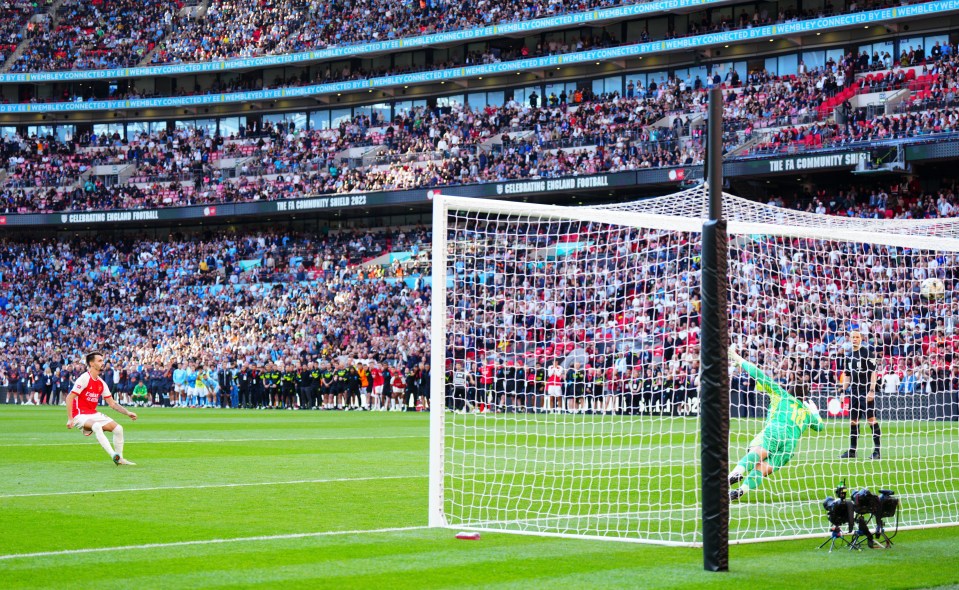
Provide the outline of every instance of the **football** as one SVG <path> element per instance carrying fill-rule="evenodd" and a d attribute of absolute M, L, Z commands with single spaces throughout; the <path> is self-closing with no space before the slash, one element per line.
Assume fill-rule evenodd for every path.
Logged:
<path fill-rule="evenodd" d="M 928 300 L 937 300 L 943 298 L 945 291 L 945 286 L 942 280 L 931 276 L 923 281 L 920 288 L 920 294 L 923 299 Z"/>

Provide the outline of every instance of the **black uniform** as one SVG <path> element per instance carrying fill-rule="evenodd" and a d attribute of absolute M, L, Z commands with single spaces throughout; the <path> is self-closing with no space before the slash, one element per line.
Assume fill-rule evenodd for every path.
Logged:
<path fill-rule="evenodd" d="M 528 410 L 527 395 L 527 384 L 526 369 L 523 367 L 517 367 L 514 375 L 515 381 L 515 403 L 517 411 L 524 412 Z"/>
<path fill-rule="evenodd" d="M 318 395 L 323 396 L 332 395 L 333 393 L 334 372 L 330 368 L 326 368 L 321 372 L 318 385 Z M 322 397 L 321 398 L 321 404 L 322 402 Z"/>
<path fill-rule="evenodd" d="M 501 385 L 500 392 L 502 396 L 504 405 L 503 411 L 516 411 L 517 381 L 516 367 L 512 366 L 505 366 L 498 375 L 498 381 Z"/>
<path fill-rule="evenodd" d="M 430 394 L 431 368 L 425 368 L 425 367 L 418 372 L 417 397 L 413 402 L 418 404 L 418 398 L 421 397 L 428 398 Z"/>
<path fill-rule="evenodd" d="M 314 405 L 315 395 L 319 384 L 321 373 L 320 369 L 313 369 L 309 370 L 305 369 L 300 373 L 301 408 L 311 409 Z"/>
<path fill-rule="evenodd" d="M 850 353 L 844 360 L 843 372 L 849 376 L 850 384 L 849 392 L 850 400 L 850 442 L 849 451 L 843 454 L 843 458 L 854 458 L 858 444 L 859 428 L 858 421 L 865 415 L 872 430 L 874 445 L 873 459 L 880 459 L 881 435 L 881 428 L 879 422 L 875 420 L 875 396 L 871 402 L 867 400 L 871 383 L 878 364 L 867 346 L 862 345 Z"/>
<path fill-rule="evenodd" d="M 348 406 L 352 408 L 361 408 L 360 390 L 361 386 L 359 375 L 355 367 L 351 367 L 347 372 L 345 377 L 346 383 L 346 388 L 348 395 Z"/>
<path fill-rule="evenodd" d="M 584 398 L 586 394 L 586 370 L 570 368 L 567 372 L 566 379 L 566 389 L 565 394 L 567 398 Z"/>
<path fill-rule="evenodd" d="M 340 368 L 333 372 L 333 381 L 331 389 L 331 393 L 338 395 L 346 394 L 348 389 L 349 370 L 345 368 Z M 337 405 L 340 400 L 336 400 Z"/>
<path fill-rule="evenodd" d="M 666 390 L 665 382 L 662 376 L 657 373 L 651 379 L 644 379 L 644 385 L 643 400 L 649 399 L 649 403 L 647 407 L 649 415 L 660 415 L 664 414 L 669 406 L 670 400 L 669 394 Z"/>
<path fill-rule="evenodd" d="M 865 415 L 866 419 L 875 417 L 875 401 L 866 401 L 872 377 L 877 368 L 877 362 L 867 346 L 863 345 L 851 352 L 844 360 L 843 372 L 849 376 L 850 382 L 849 394 L 850 398 L 850 419 L 859 420 Z"/>
<path fill-rule="evenodd" d="M 264 406 L 269 406 L 277 401 L 275 397 L 278 391 L 278 386 L 280 378 L 280 373 L 276 371 L 268 371 L 261 374 L 264 392 Z"/>
<path fill-rule="evenodd" d="M 626 408 L 629 414 L 634 415 L 639 413 L 641 407 L 644 411 L 648 409 L 649 401 L 644 399 L 644 378 L 640 375 L 630 377 L 626 385 L 627 392 L 626 396 Z"/>
<path fill-rule="evenodd" d="M 545 368 L 538 366 L 535 370 L 533 383 L 531 385 L 528 380 L 527 393 L 528 401 L 527 405 L 531 408 L 535 408 L 539 411 L 544 408 L 544 400 L 547 376 Z"/>
<path fill-rule="evenodd" d="M 401 402 L 400 409 L 405 411 L 408 406 L 409 400 L 411 397 L 415 400 L 419 393 L 419 376 L 415 370 L 409 372 L 406 377 L 406 391 Z"/>
<path fill-rule="evenodd" d="M 254 407 L 252 396 L 254 376 L 252 370 L 245 368 L 240 371 L 237 377 L 240 401 L 240 405 L 243 407 Z"/>
<path fill-rule="evenodd" d="M 284 406 L 292 407 L 295 403 L 294 397 L 297 392 L 299 374 L 295 371 L 289 370 L 280 373 L 279 384 Z"/>

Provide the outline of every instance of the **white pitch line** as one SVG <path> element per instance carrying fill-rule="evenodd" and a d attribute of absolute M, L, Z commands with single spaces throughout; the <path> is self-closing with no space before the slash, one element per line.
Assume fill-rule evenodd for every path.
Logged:
<path fill-rule="evenodd" d="M 427 438 L 429 434 L 417 435 L 377 436 L 335 437 L 310 437 L 288 438 L 230 438 L 212 439 L 208 438 L 196 439 L 145 440 L 135 440 L 133 444 L 167 444 L 190 443 L 203 443 L 214 442 L 219 443 L 242 442 L 273 442 L 296 441 L 337 441 L 360 440 L 381 440 Z M 0 442 L 3 447 L 35 447 L 68 446 L 76 445 L 78 441 L 62 443 L 20 443 L 8 444 Z"/>
<path fill-rule="evenodd" d="M 216 484 L 147 487 L 137 488 L 112 489 L 73 491 L 14 494 L 6 494 L 0 495 L 0 499 L 13 498 L 98 494 L 188 489 L 201 489 L 291 485 L 371 481 L 420 478 L 429 477 L 425 475 L 407 475 L 400 476 L 361 477 L 355 478 L 337 478 L 264 482 Z"/>
<path fill-rule="evenodd" d="M 92 548 L 0 555 L 0 560 L 23 559 L 29 558 L 59 556 L 122 551 L 201 545 L 267 541 L 330 536 L 339 536 L 413 531 L 430 528 L 426 526 L 412 526 L 377 529 L 341 531 L 330 531 L 247 537 L 187 541 Z"/>

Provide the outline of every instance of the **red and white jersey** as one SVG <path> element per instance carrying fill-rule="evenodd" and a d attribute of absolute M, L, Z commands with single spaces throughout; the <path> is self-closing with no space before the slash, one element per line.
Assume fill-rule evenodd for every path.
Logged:
<path fill-rule="evenodd" d="M 79 415 L 93 414 L 97 412 L 97 407 L 101 397 L 106 398 L 111 398 L 111 393 L 103 378 L 91 378 L 89 372 L 85 372 L 76 380 L 71 392 L 76 395 L 70 410 L 72 418 Z"/>
<path fill-rule="evenodd" d="M 406 387 L 406 383 L 405 379 L 401 373 L 398 372 L 393 375 L 391 379 L 391 383 L 392 391 L 400 393 L 405 392 Z"/>
<path fill-rule="evenodd" d="M 384 384 L 384 376 L 382 370 L 378 368 L 374 367 L 371 371 L 373 386 L 376 387 L 382 387 Z"/>
<path fill-rule="evenodd" d="M 565 374 L 565 372 L 561 366 L 555 366 L 551 365 L 547 371 L 547 385 L 552 386 L 563 385 Z"/>
<path fill-rule="evenodd" d="M 484 365 L 480 368 L 480 377 L 479 382 L 483 385 L 489 385 L 493 384 L 495 377 L 495 366 L 491 363 Z"/>

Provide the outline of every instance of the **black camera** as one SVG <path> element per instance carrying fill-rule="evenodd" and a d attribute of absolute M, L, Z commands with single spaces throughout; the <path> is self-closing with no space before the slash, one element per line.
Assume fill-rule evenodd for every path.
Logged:
<path fill-rule="evenodd" d="M 828 497 L 822 504 L 827 513 L 830 523 L 836 526 L 840 526 L 844 524 L 848 524 L 848 504 L 846 500 L 842 499 L 836 499 L 832 497 Z"/>
<path fill-rule="evenodd" d="M 837 543 L 844 543 L 851 549 L 861 549 L 865 542 L 871 548 L 892 546 L 892 535 L 887 535 L 883 519 L 895 516 L 899 506 L 899 499 L 891 489 L 881 489 L 878 496 L 866 488 L 852 490 L 848 495 L 844 480 L 835 490 L 836 497 L 829 497 L 822 503 L 832 528 L 832 535 L 820 547 L 831 542 L 830 551 Z M 849 541 L 844 539 L 841 530 L 843 524 L 847 525 L 850 533 L 856 528 L 855 533 Z M 869 523 L 875 518 L 876 529 L 874 533 L 869 530 Z M 895 529 L 898 530 L 898 518 Z"/>
<path fill-rule="evenodd" d="M 831 496 L 826 498 L 823 505 L 830 523 L 835 526 L 848 525 L 851 531 L 853 524 L 853 513 L 851 504 L 846 500 L 847 496 L 847 490 L 844 481 L 835 489 L 835 498 Z"/>
<path fill-rule="evenodd" d="M 881 489 L 879 496 L 879 510 L 877 514 L 880 518 L 889 518 L 896 515 L 899 504 L 899 498 L 895 496 L 895 492 L 887 489 Z"/>
<path fill-rule="evenodd" d="M 878 496 L 866 488 L 852 492 L 852 499 L 854 507 L 856 513 L 866 515 L 875 515 L 881 519 L 895 516 L 899 505 L 899 498 L 895 496 L 895 492 L 888 489 L 881 489 Z"/>
<path fill-rule="evenodd" d="M 880 502 L 879 497 L 866 488 L 863 488 L 858 490 L 854 490 L 851 495 L 853 506 L 856 513 L 865 515 L 872 514 L 878 514 L 880 507 Z"/>

